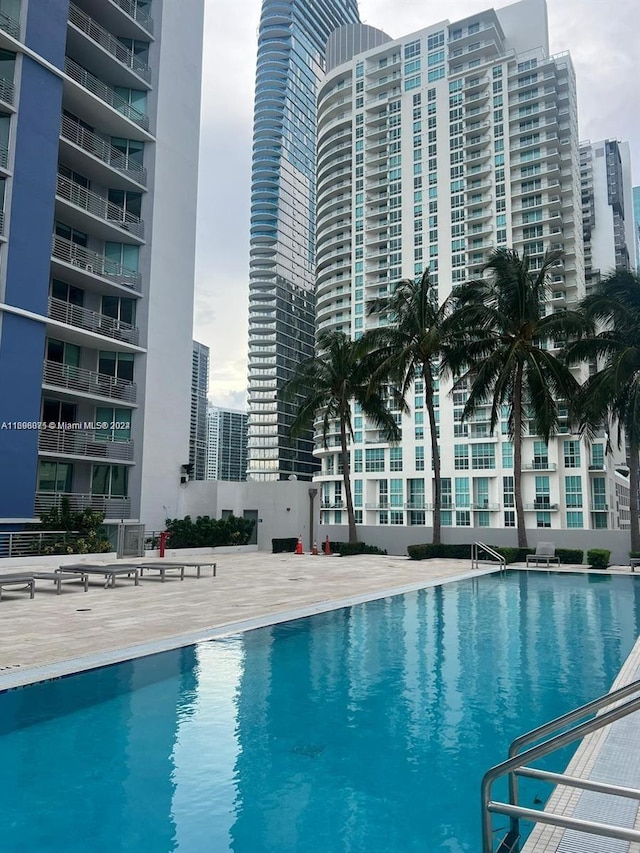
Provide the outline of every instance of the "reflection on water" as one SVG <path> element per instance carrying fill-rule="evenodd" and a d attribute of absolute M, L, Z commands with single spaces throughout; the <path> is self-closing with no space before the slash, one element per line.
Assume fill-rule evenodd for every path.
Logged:
<path fill-rule="evenodd" d="M 479 781 L 484 770 L 504 757 L 509 741 L 519 734 L 607 690 L 639 632 L 640 588 L 634 578 L 617 577 L 598 584 L 589 576 L 515 573 L 505 578 L 480 578 L 357 606 L 0 695 L 0 797 L 3 804 L 2 853 L 237 853 L 476 853 L 479 848 Z M 525 806 L 549 795 L 542 783 L 523 780 L 521 788 Z"/>

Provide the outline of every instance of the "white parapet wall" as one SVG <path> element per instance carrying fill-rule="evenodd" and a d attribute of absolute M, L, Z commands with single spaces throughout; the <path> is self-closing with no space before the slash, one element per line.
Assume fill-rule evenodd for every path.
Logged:
<path fill-rule="evenodd" d="M 183 486 L 181 518 L 189 515 L 192 519 L 207 515 L 213 518 L 220 518 L 231 512 L 236 516 L 257 517 L 257 545 L 259 550 L 271 551 L 273 538 L 302 537 L 304 551 L 311 550 L 314 539 L 320 547 L 320 537 L 319 519 L 320 490 L 311 482 L 294 480 L 270 482 L 192 481 Z M 312 502 L 309 491 L 317 491 Z M 313 518 L 310 512 L 313 504 Z"/>

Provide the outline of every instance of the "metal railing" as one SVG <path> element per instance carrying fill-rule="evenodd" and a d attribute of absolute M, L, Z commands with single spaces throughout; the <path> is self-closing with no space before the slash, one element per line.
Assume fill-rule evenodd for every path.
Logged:
<path fill-rule="evenodd" d="M 64 71 L 69 77 L 127 118 L 145 130 L 149 130 L 149 117 L 144 113 L 134 107 L 125 100 L 112 88 L 68 57 L 65 57 Z"/>
<path fill-rule="evenodd" d="M 640 695 L 550 738 L 535 746 L 521 752 L 522 747 L 577 722 L 599 710 L 640 692 L 640 681 L 634 681 L 624 687 L 602 696 L 515 739 L 509 747 L 509 759 L 491 768 L 484 776 L 481 787 L 482 809 L 482 853 L 494 853 L 492 814 L 502 814 L 510 817 L 510 830 L 499 846 L 503 850 L 518 853 L 520 837 L 519 823 L 521 819 L 578 831 L 597 836 L 632 841 L 640 841 L 640 831 L 610 824 L 606 824 L 546 811 L 525 808 L 518 806 L 518 777 L 523 776 L 588 791 L 640 800 L 640 790 L 531 768 L 527 765 L 640 709 Z M 509 804 L 491 800 L 492 787 L 497 779 L 506 776 L 509 780 Z"/>
<path fill-rule="evenodd" d="M 77 267 L 89 273 L 103 277 L 115 283 L 129 288 L 137 292 L 141 292 L 141 277 L 139 273 L 126 267 L 104 256 L 57 235 L 53 236 L 52 254 L 54 258 Z"/>
<path fill-rule="evenodd" d="M 60 507 L 63 499 L 68 498 L 70 510 L 76 512 L 89 508 L 97 512 L 105 512 L 105 517 L 110 519 L 129 518 L 130 514 L 130 499 L 126 497 L 113 498 L 108 496 L 76 493 L 37 492 L 35 499 L 35 512 L 37 516 L 56 507 Z"/>
<path fill-rule="evenodd" d="M 21 531 L 17 532 L 0 532 L 0 558 L 7 558 L 28 557 L 42 555 L 47 547 L 62 542 L 72 543 L 81 537 L 81 533 L 65 531 Z"/>
<path fill-rule="evenodd" d="M 132 325 L 97 312 L 65 301 L 49 297 L 48 318 L 111 338 L 135 345 L 139 343 L 139 329 Z"/>
<path fill-rule="evenodd" d="M 56 192 L 57 196 L 117 227 L 141 237 L 143 236 L 143 225 L 140 218 L 111 202 L 107 198 L 96 193 L 58 173 Z"/>
<path fill-rule="evenodd" d="M 92 395 L 130 402 L 136 402 L 137 391 L 135 383 L 120 379 L 116 377 L 79 367 L 46 360 L 44 364 L 43 383 L 76 391 L 88 393 Z"/>
<path fill-rule="evenodd" d="M 151 71 L 148 65 L 141 60 L 104 28 L 87 14 L 72 3 L 69 3 L 69 22 L 84 33 L 93 41 L 102 47 L 120 63 L 130 69 L 147 82 L 151 80 Z"/>
<path fill-rule="evenodd" d="M 14 38 L 18 40 L 20 39 L 20 23 L 4 12 L 0 10 L 0 29 L 6 32 Z"/>
<path fill-rule="evenodd" d="M 488 562 L 497 562 L 499 565 L 501 574 L 506 571 L 506 561 L 505 557 L 495 550 L 480 541 L 472 542 L 471 551 L 472 569 L 479 569 L 480 553 L 484 552 L 488 557 L 493 558 Z"/>
<path fill-rule="evenodd" d="M 0 77 L 0 101 L 13 106 L 14 102 L 15 88 L 13 82 L 5 78 Z"/>
<path fill-rule="evenodd" d="M 45 453 L 54 453 L 101 458 L 123 461 L 131 461 L 133 457 L 133 441 L 118 441 L 110 440 L 93 430 L 67 429 L 41 430 L 38 439 L 38 450 Z"/>
<path fill-rule="evenodd" d="M 130 17 L 152 34 L 154 26 L 152 18 L 137 5 L 136 0 L 113 0 L 114 3 L 120 8 Z"/>
<path fill-rule="evenodd" d="M 146 169 L 136 161 L 116 149 L 105 139 L 90 131 L 78 121 L 66 116 L 62 118 L 61 133 L 62 138 L 76 145 L 114 169 L 127 176 L 137 183 L 146 186 L 147 180 Z"/>

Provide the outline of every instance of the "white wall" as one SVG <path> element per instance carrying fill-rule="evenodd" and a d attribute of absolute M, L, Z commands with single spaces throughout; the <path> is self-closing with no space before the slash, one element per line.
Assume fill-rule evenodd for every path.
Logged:
<path fill-rule="evenodd" d="M 258 550 L 271 551 L 271 538 L 284 538 L 302 536 L 304 549 L 308 552 L 313 544 L 310 540 L 310 504 L 309 489 L 318 488 L 313 483 L 298 481 L 284 481 L 268 482 L 192 481 L 183 488 L 182 511 L 180 518 L 189 515 L 193 518 L 203 514 L 220 519 L 223 510 L 231 510 L 235 516 L 242 516 L 245 510 L 258 510 Z M 323 530 L 319 526 L 319 512 L 320 496 L 319 491 L 314 500 L 314 537 L 320 547 L 318 537 Z"/>
<path fill-rule="evenodd" d="M 147 228 L 146 239 L 151 242 L 150 293 L 141 309 L 148 312 L 147 355 L 143 363 L 144 378 L 140 396 L 144 409 L 144 441 L 141 470 L 142 482 L 140 519 L 151 529 L 162 528 L 165 517 L 181 514 L 180 466 L 189 461 L 189 440 L 198 158 L 199 146 L 204 0 L 190 0 L 187 11 L 182 3 L 156 0 L 152 8 L 161 38 L 152 45 L 151 63 L 159 63 L 159 78 L 153 95 L 157 100 L 156 141 L 154 162 L 149 164 L 149 190 L 154 193 L 153 217 Z"/>

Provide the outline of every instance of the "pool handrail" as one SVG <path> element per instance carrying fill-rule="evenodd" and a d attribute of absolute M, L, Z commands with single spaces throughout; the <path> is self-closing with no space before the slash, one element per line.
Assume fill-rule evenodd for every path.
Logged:
<path fill-rule="evenodd" d="M 640 709 L 640 695 L 620 704 L 616 707 L 553 737 L 523 752 L 518 752 L 522 746 L 582 718 L 588 714 L 619 701 L 640 690 L 640 679 L 602 696 L 515 739 L 509 749 L 509 758 L 486 772 L 482 781 L 482 853 L 493 853 L 493 843 L 492 812 L 510 816 L 510 830 L 505 843 L 516 845 L 509 848 L 514 853 L 518 852 L 519 820 L 524 819 L 617 839 L 640 841 L 640 831 L 559 815 L 549 812 L 523 808 L 517 805 L 518 791 L 516 775 L 521 775 L 553 782 L 567 786 L 640 800 L 640 790 L 598 782 L 526 767 L 527 763 L 534 761 L 566 745 L 606 726 Z M 491 788 L 498 777 L 509 775 L 509 803 L 491 802 Z"/>
<path fill-rule="evenodd" d="M 471 549 L 472 569 L 476 569 L 479 568 L 479 552 L 484 551 L 491 557 L 500 564 L 500 572 L 506 571 L 506 560 L 504 556 L 489 546 L 479 541 L 477 541 L 472 544 Z"/>

